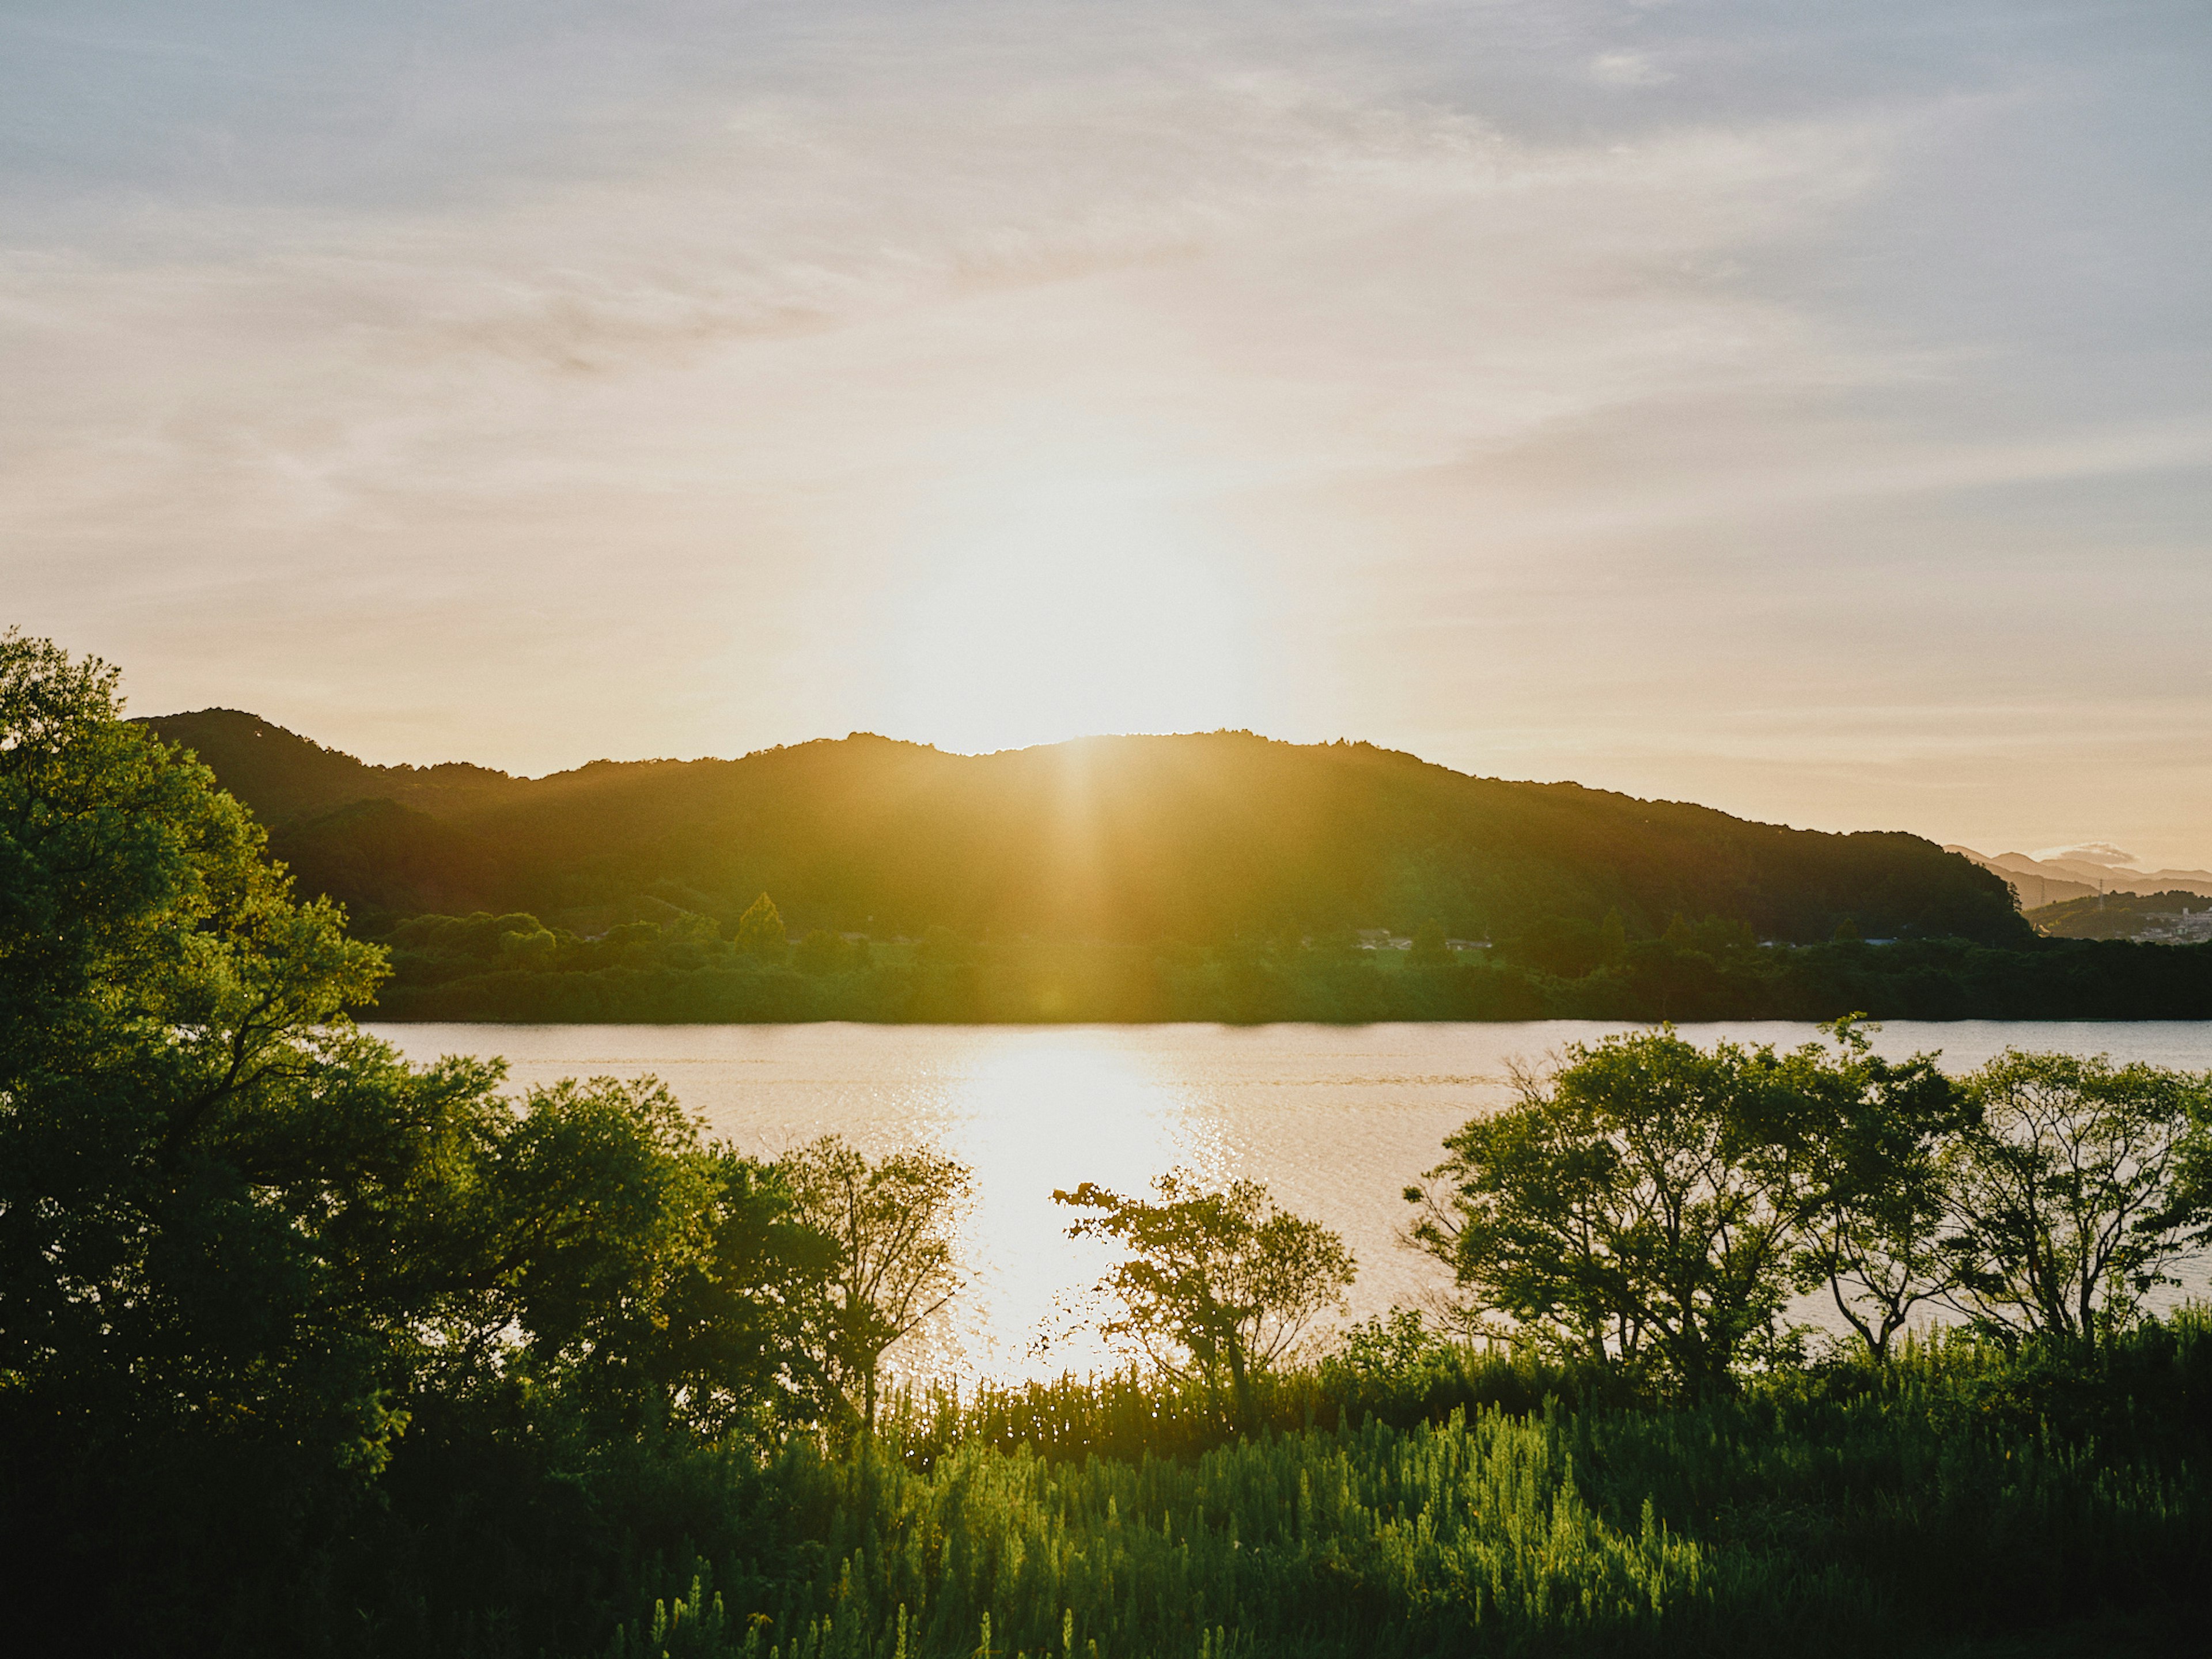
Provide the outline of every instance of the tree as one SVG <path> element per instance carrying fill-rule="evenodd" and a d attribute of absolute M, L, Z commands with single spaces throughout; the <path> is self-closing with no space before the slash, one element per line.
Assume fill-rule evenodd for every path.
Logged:
<path fill-rule="evenodd" d="M 970 1187 L 968 1168 L 927 1148 L 898 1152 L 872 1163 L 836 1135 L 830 1134 L 786 1155 L 775 1167 L 793 1195 L 797 1218 L 827 1237 L 836 1249 L 836 1261 L 828 1278 L 826 1364 L 833 1381 L 855 1410 L 864 1438 L 872 1437 L 877 1413 L 879 1368 L 884 1352 L 945 1307 L 960 1285 L 950 1237 L 960 1206 Z"/>
<path fill-rule="evenodd" d="M 1833 1054 L 1808 1044 L 1784 1058 L 1784 1085 L 1803 1097 L 1807 1109 L 1800 1243 L 1795 1255 L 1798 1289 L 1826 1289 L 1838 1310 L 1877 1361 L 1887 1358 L 1890 1343 L 1917 1308 L 1944 1297 L 1957 1282 L 1957 1258 L 1942 1237 L 1947 1212 L 1943 1149 L 1975 1121 L 1973 1103 L 1923 1054 L 1894 1065 L 1873 1054 L 1863 1021 L 1854 1015 L 1825 1027 L 1837 1042 Z"/>
<path fill-rule="evenodd" d="M 1627 951 L 1626 928 L 1619 908 L 1613 907 L 1607 909 L 1600 924 L 1597 956 L 1599 967 L 1609 968 L 1620 965 L 1626 959 Z"/>
<path fill-rule="evenodd" d="M 735 927 L 734 942 L 739 952 L 764 959 L 781 960 L 788 946 L 787 935 L 779 910 L 764 890 L 741 915 Z"/>
<path fill-rule="evenodd" d="M 2108 1059 L 2008 1051 L 1970 1075 L 1966 1085 L 1980 1114 L 1980 1125 L 1954 1145 L 1948 1158 L 1960 1275 L 1956 1300 L 1981 1326 L 2007 1336 L 2044 1334 L 2090 1347 L 2139 1316 L 2143 1296 L 2157 1285 L 2176 1283 L 2167 1270 L 2178 1257 L 2212 1239 L 2212 1197 L 2184 1175 L 2197 1155 L 2198 1125 L 2212 1114 L 2212 1075 L 2191 1075 L 2141 1063 L 2116 1067 Z"/>
<path fill-rule="evenodd" d="M 0 639 L 0 1366 L 17 1389 L 70 1401 L 116 1431 L 152 1413 L 216 1420 L 234 1410 L 288 1438 L 272 1401 L 246 1397 L 273 1387 L 303 1411 L 318 1397 L 372 1422 L 375 1383 L 335 1352 L 300 1347 L 285 1315 L 319 1299 L 328 1287 L 289 1270 L 290 1191 L 267 1177 L 302 1158 L 282 1130 L 298 1127 L 293 1104 L 327 1086 L 349 1093 L 369 1058 L 343 1019 L 346 1006 L 365 1000 L 382 971 L 379 952 L 344 939 L 342 917 L 328 904 L 294 905 L 281 872 L 262 861 L 259 829 L 198 767 L 119 718 L 114 670 L 10 633 Z M 324 1167 L 306 1175 L 318 1187 L 351 1171 Z"/>
<path fill-rule="evenodd" d="M 1668 1029 L 1569 1047 L 1566 1064 L 1547 1079 L 1517 1075 L 1516 1104 L 1467 1125 L 1445 1142 L 1451 1156 L 1428 1177 L 1449 1183 L 1443 1194 L 1415 1186 L 1405 1196 L 1422 1208 L 1413 1237 L 1453 1269 L 1477 1316 L 1493 1316 L 1583 1356 L 1653 1364 L 1692 1391 L 1721 1389 L 1741 1361 L 1777 1350 L 1802 1202 L 1802 1106 L 1774 1051 L 1723 1043 L 1703 1052 Z"/>
<path fill-rule="evenodd" d="M 780 1170 L 717 1146 L 708 1167 L 713 1194 L 704 1248 L 684 1263 L 662 1300 L 667 1330 L 660 1382 L 672 1413 L 707 1439 L 720 1439 L 735 1431 L 764 1443 L 780 1426 L 813 1420 L 829 1407 L 830 1283 L 839 1260 L 836 1241 L 799 1218 L 795 1198 Z"/>
<path fill-rule="evenodd" d="M 1452 958 L 1443 925 L 1432 918 L 1420 925 L 1413 937 L 1408 955 L 1409 966 L 1431 968 L 1450 965 Z"/>
<path fill-rule="evenodd" d="M 442 1154 L 471 1142 L 489 1071 L 466 1063 L 410 1072 L 345 1021 L 380 977 L 380 953 L 349 939 L 332 906 L 294 903 L 251 818 L 191 760 L 121 719 L 114 670 L 12 632 L 0 638 L 0 1476 L 15 1516 L 0 1552 L 45 1593 L 100 1587 L 80 1604 L 93 1628 L 138 1606 L 179 1615 L 208 1595 L 215 1553 L 284 1559 L 374 1483 L 406 1419 L 396 1399 L 395 1345 L 418 1326 L 412 1263 L 385 1254 L 379 1236 L 428 1247 L 439 1225 L 408 1202 L 443 1188 Z M 223 1540 L 186 1522 L 212 1507 L 227 1516 Z"/>
<path fill-rule="evenodd" d="M 804 1413 L 805 1320 L 829 1249 L 739 1164 L 699 1145 L 696 1126 L 652 1082 L 563 1084 L 511 1101 L 498 1063 L 453 1059 L 416 1068 L 349 1022 L 382 975 L 381 951 L 349 939 L 334 906 L 295 902 L 251 817 L 190 757 L 120 718 L 114 671 L 12 633 L 0 637 L 0 1549 L 18 1631 L 61 1620 L 73 1644 L 137 1652 L 191 1645 L 245 1607 L 310 1607 L 298 1586 L 336 1583 L 354 1522 L 398 1501 L 387 1468 L 443 1446 L 606 1442 L 659 1423 L 710 1435 L 769 1410 Z M 507 919 L 483 918 L 492 950 Z"/>
<path fill-rule="evenodd" d="M 794 966 L 802 973 L 816 977 L 849 971 L 866 963 L 869 953 L 866 941 L 854 942 L 823 929 L 814 929 L 806 934 L 794 951 Z"/>
<path fill-rule="evenodd" d="M 1252 1379 L 1291 1352 L 1315 1318 L 1327 1309 L 1342 1307 L 1357 1265 L 1337 1233 L 1278 1208 L 1262 1185 L 1243 1179 L 1219 1191 L 1205 1188 L 1186 1170 L 1157 1176 L 1151 1185 L 1158 1201 L 1122 1195 L 1090 1182 L 1054 1194 L 1055 1203 L 1098 1212 L 1072 1224 L 1069 1237 L 1110 1238 L 1126 1246 L 1130 1255 L 1101 1285 L 1121 1304 L 1122 1314 L 1103 1328 L 1108 1337 L 1133 1336 L 1156 1364 L 1171 1374 L 1202 1382 L 1219 1401 L 1225 1389 L 1237 1424 L 1248 1431 L 1254 1425 Z"/>

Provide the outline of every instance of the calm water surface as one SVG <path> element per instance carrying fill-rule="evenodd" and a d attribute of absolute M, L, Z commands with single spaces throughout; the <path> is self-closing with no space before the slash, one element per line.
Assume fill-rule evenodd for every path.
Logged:
<path fill-rule="evenodd" d="M 1087 1179 L 1127 1192 L 1177 1165 L 1216 1182 L 1247 1176 L 1267 1184 L 1283 1205 L 1341 1231 L 1359 1261 L 1354 1316 L 1418 1302 L 1449 1282 L 1442 1269 L 1400 1242 L 1403 1188 L 1437 1162 L 1444 1134 L 1506 1100 L 1508 1068 L 1623 1027 L 1586 1022 L 1236 1028 L 1201 1025 L 1018 1028 L 834 1024 L 705 1026 L 409 1024 L 371 1028 L 417 1061 L 445 1054 L 503 1054 L 518 1088 L 570 1076 L 660 1077 L 721 1140 L 764 1156 L 835 1130 L 871 1154 L 927 1143 L 973 1167 L 976 1189 L 958 1244 L 969 1285 L 946 1318 L 893 1354 L 907 1376 L 1010 1378 L 1095 1369 L 1114 1359 L 1094 1333 L 1091 1289 L 1115 1257 L 1109 1248 L 1064 1236 L 1071 1215 L 1049 1195 Z M 2212 1070 L 2212 1023 L 1891 1024 L 1875 1040 L 1885 1054 L 1940 1050 L 1948 1070 L 1965 1070 L 2013 1045 L 2095 1054 Z M 1795 1044 L 1816 1034 L 1807 1025 L 1776 1022 L 1684 1026 L 1685 1036 Z"/>

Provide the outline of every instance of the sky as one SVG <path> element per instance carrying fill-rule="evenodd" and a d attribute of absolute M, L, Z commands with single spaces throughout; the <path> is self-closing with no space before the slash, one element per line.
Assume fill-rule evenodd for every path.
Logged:
<path fill-rule="evenodd" d="M 975 752 L 1097 732 L 1247 728 L 1298 741 L 1360 738 L 1482 775 L 1569 780 L 1819 829 L 1904 828 L 1991 853 L 2103 841 L 2154 866 L 2212 863 L 2212 8 L 2190 3 L 1346 3 L 1031 0 L 141 4 L 6 0 L 0 46 L 0 619 L 119 664 L 136 713 L 240 707 L 377 763 L 466 759 L 534 775 L 604 757 L 727 755 L 865 729 Z"/>

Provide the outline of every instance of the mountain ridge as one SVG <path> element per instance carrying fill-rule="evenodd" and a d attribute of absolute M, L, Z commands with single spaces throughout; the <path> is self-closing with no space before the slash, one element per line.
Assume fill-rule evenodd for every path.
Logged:
<path fill-rule="evenodd" d="M 601 762 L 534 780 L 469 765 L 374 767 L 240 710 L 202 710 L 143 722 L 192 751 L 264 819 L 302 886 L 343 899 L 365 925 L 424 911 L 526 909 L 586 931 L 675 908 L 728 921 L 765 890 L 794 925 L 892 934 L 942 926 L 975 935 L 1199 940 L 1376 925 L 1409 930 L 1431 916 L 1464 937 L 1591 927 L 1615 910 L 1632 935 L 1656 936 L 1674 915 L 1724 917 L 1782 940 L 1820 940 L 1844 922 L 1867 936 L 1955 936 L 2011 945 L 2033 939 L 2001 877 L 1905 831 L 1832 834 L 1747 821 L 1693 803 L 1652 801 L 1577 785 L 1483 779 L 1369 744 L 1291 744 L 1243 732 L 1092 738 L 970 757 L 864 732 L 759 751 L 734 760 Z"/>
<path fill-rule="evenodd" d="M 2212 898 L 2212 872 L 2171 869 L 2147 872 L 2125 865 L 2066 858 L 2039 858 L 2014 851 L 1990 856 L 1959 844 L 1946 844 L 1945 848 L 1998 874 L 2013 884 L 2024 910 L 2106 893 L 2122 893 L 2148 896 L 2175 891 Z"/>

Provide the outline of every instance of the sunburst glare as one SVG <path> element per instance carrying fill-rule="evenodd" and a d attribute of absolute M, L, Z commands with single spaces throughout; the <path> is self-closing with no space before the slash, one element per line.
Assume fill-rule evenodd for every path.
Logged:
<path fill-rule="evenodd" d="M 901 595 L 896 697 L 902 731 L 950 749 L 979 752 L 1101 732 L 1169 732 L 1262 723 L 1254 643 L 1254 599 L 1229 557 L 1164 505 L 1106 488 L 1061 483 L 1012 494 L 933 543 L 922 561 L 926 574 Z"/>

